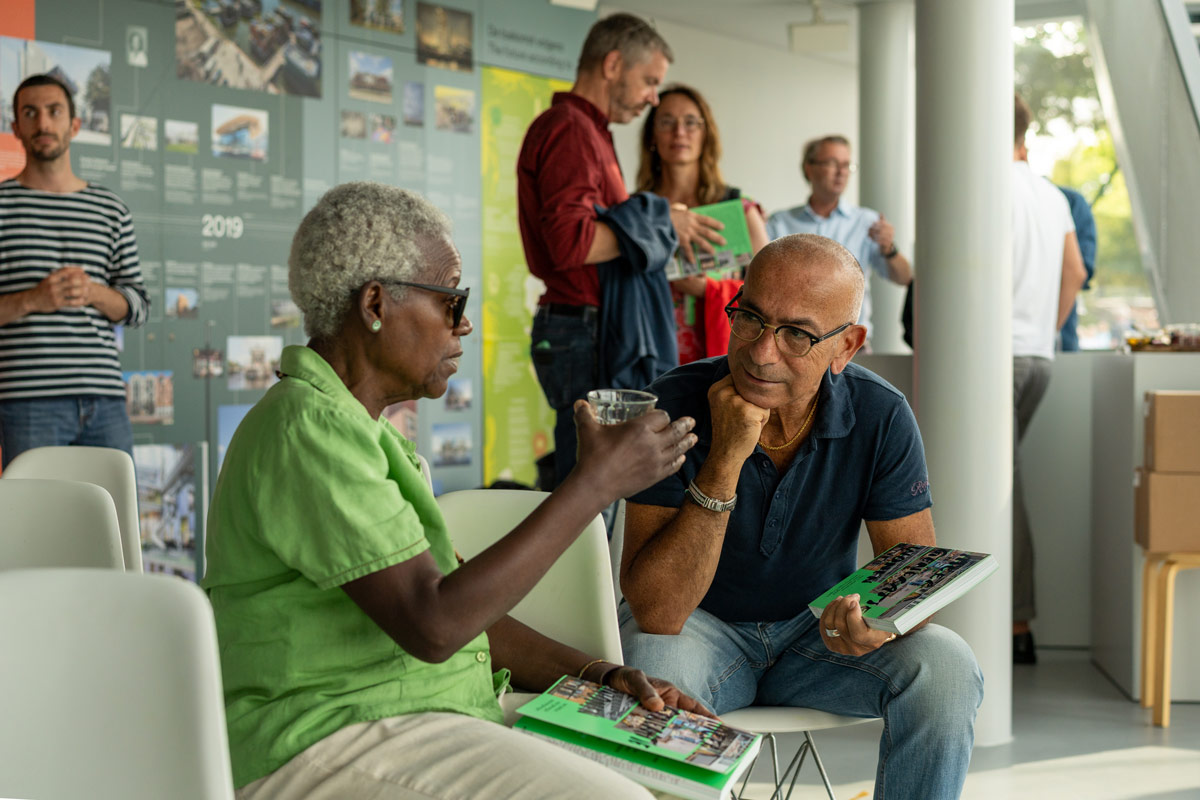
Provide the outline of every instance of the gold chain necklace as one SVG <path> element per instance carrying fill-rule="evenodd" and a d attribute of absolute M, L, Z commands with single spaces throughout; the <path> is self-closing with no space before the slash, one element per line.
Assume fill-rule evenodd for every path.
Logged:
<path fill-rule="evenodd" d="M 807 417 L 798 432 L 792 438 L 782 445 L 772 446 L 765 444 L 761 439 L 761 434 L 758 442 L 760 446 L 769 451 L 777 451 L 785 449 L 793 444 L 807 429 L 814 416 L 817 404 L 817 400 L 815 397 Z"/>

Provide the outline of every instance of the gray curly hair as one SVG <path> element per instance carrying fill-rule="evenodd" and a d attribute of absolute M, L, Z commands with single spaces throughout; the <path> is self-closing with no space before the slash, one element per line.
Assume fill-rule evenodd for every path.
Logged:
<path fill-rule="evenodd" d="M 370 280 L 413 280 L 420 268 L 422 254 L 419 242 L 425 239 L 450 238 L 451 224 L 447 216 L 417 193 L 374 182 L 362 181 L 342 184 L 326 192 L 304 218 L 293 239 L 289 259 L 289 291 L 304 316 L 305 331 L 311 338 L 328 339 L 339 331 L 349 310 L 353 293 Z M 387 287 L 394 299 L 403 297 L 404 287 Z"/>

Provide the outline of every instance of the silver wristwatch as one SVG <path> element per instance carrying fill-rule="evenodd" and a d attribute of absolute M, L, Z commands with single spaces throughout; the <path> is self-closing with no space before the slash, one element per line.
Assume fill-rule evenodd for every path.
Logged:
<path fill-rule="evenodd" d="M 730 499 L 724 501 L 720 501 L 710 497 L 701 492 L 693 481 L 689 481 L 687 489 L 687 493 L 693 502 L 702 507 L 711 511 L 719 513 L 733 510 L 736 504 L 737 498 L 736 492 Z"/>

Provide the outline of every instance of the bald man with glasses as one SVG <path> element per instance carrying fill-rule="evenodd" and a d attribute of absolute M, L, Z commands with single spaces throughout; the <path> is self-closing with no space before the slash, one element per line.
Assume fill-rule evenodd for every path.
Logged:
<path fill-rule="evenodd" d="M 959 796 L 972 750 L 974 717 L 982 696 L 982 678 L 968 645 L 950 630 L 927 623 L 899 638 L 866 627 L 856 595 L 831 603 L 818 621 L 807 609 L 811 601 L 857 568 L 857 543 L 864 520 L 876 555 L 900 542 L 935 544 L 929 481 L 919 429 L 902 393 L 851 360 L 865 340 L 865 328 L 856 322 L 865 278 L 850 251 L 825 236 L 801 234 L 782 237 L 760 251 L 748 269 L 744 288 L 727 309 L 732 327 L 728 356 L 694 362 L 667 373 L 649 387 L 670 416 L 693 416 L 698 440 L 679 472 L 628 500 L 620 578 L 625 599 L 620 608 L 622 642 L 628 662 L 670 680 L 719 714 L 750 705 L 795 706 L 887 720 L 879 751 L 876 797 L 938 799 Z"/>

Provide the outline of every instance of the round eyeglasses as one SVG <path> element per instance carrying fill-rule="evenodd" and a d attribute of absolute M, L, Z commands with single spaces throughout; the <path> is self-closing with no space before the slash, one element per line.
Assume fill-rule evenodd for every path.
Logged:
<path fill-rule="evenodd" d="M 691 115 L 685 116 L 681 118 L 677 118 L 667 115 L 662 116 L 656 116 L 654 123 L 654 127 L 660 131 L 674 131 L 677 126 L 681 124 L 686 132 L 691 133 L 700 130 L 706 125 L 702 118 Z"/>
<path fill-rule="evenodd" d="M 854 323 L 848 322 L 821 336 L 814 335 L 797 326 L 791 325 L 770 325 L 759 315 L 751 311 L 734 307 L 743 292 L 739 291 L 726 307 L 725 311 L 729 318 L 732 333 L 739 339 L 749 342 L 757 341 L 766 329 L 772 329 L 776 345 L 782 355 L 789 357 L 801 357 L 807 355 L 815 345 L 841 333 Z"/>

